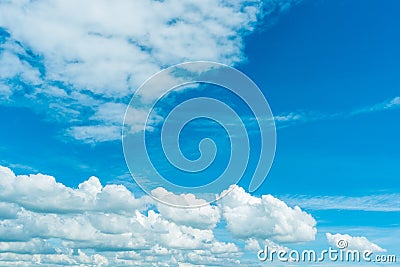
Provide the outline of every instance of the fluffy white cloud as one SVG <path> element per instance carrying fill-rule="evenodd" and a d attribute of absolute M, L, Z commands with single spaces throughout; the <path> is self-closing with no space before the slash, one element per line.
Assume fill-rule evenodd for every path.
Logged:
<path fill-rule="evenodd" d="M 35 85 L 39 84 L 41 82 L 40 78 L 40 74 L 38 70 L 30 66 L 27 62 L 21 61 L 19 57 L 15 54 L 8 51 L 5 51 L 0 54 L 0 79 L 4 80 L 5 79 L 14 78 L 12 77 L 18 76 L 23 82 Z"/>
<path fill-rule="evenodd" d="M 137 87 L 151 75 L 167 66 L 189 60 L 206 60 L 217 61 L 231 65 L 243 61 L 243 37 L 253 31 L 260 18 L 280 9 L 284 9 L 299 0 L 264 1 L 258 0 L 242 0 L 233 2 L 222 0 L 186 1 L 174 0 L 158 1 L 154 0 L 134 1 L 124 0 L 112 3 L 106 0 L 89 0 L 84 2 L 76 0 L 53 1 L 49 0 L 32 1 L 27 0 L 1 1 L 0 6 L 0 43 L 2 47 L 0 51 L 0 94 L 21 104 L 21 97 L 30 100 L 23 103 L 38 109 L 50 108 L 51 117 L 72 123 L 67 134 L 87 142 L 114 140 L 121 138 L 115 127 L 121 126 L 124 107 Z M 158 97 L 157 92 L 147 92 L 146 97 Z"/>
<path fill-rule="evenodd" d="M 326 233 L 326 237 L 328 241 L 329 244 L 334 247 L 337 247 L 339 241 L 345 241 L 347 246 L 346 249 L 353 250 L 357 250 L 361 251 L 368 250 L 374 252 L 385 252 L 387 251 L 376 244 L 375 244 L 371 242 L 365 237 L 362 236 L 356 237 L 351 236 L 347 234 L 341 234 L 337 233 L 337 234 Z"/>
<path fill-rule="evenodd" d="M 180 208 L 174 207 L 164 204 L 157 202 L 157 207 L 161 214 L 168 219 L 181 224 L 192 226 L 199 228 L 212 228 L 216 226 L 220 219 L 220 212 L 217 206 L 208 205 L 206 200 L 196 198 L 193 194 L 186 194 L 176 195 L 161 188 L 156 189 L 151 192 L 156 198 L 167 203 L 173 204 L 177 206 L 184 206 L 188 205 L 193 206 L 199 205 L 201 207 L 193 208 Z"/>
<path fill-rule="evenodd" d="M 57 182 L 54 177 L 40 174 L 30 175 L 16 175 L 8 168 L 0 166 L 0 266 L 29 266 L 40 264 L 47 266 L 69 265 L 118 266 L 151 266 L 155 262 L 159 262 L 161 266 L 165 266 L 185 264 L 233 266 L 240 264 L 243 254 L 234 238 L 229 242 L 223 242 L 217 239 L 214 232 L 217 228 L 219 233 L 227 230 L 219 226 L 221 218 L 225 218 L 229 229 L 240 238 L 247 238 L 237 233 L 239 225 L 246 223 L 247 235 L 268 236 L 277 240 L 301 241 L 306 239 L 291 228 L 298 227 L 298 231 L 310 231 L 303 225 L 314 219 L 297 209 L 291 209 L 277 199 L 266 196 L 267 201 L 262 205 L 268 205 L 259 216 L 262 224 L 266 220 L 273 220 L 274 226 L 263 227 L 263 234 L 259 234 L 259 223 L 251 224 L 239 217 L 252 215 L 246 210 L 246 205 L 253 210 L 255 202 L 261 205 L 261 199 L 249 196 L 239 186 L 233 190 L 233 196 L 220 206 L 206 204 L 205 200 L 189 195 L 175 195 L 160 188 L 156 189 L 156 195 L 162 199 L 167 198 L 175 203 L 189 202 L 203 205 L 198 208 L 188 209 L 174 208 L 157 202 L 146 196 L 138 198 L 122 185 L 101 185 L 97 177 L 91 177 L 76 188 L 71 188 Z M 229 215 L 229 209 L 236 211 L 237 219 Z M 290 217 L 278 219 L 277 215 L 285 217 Z M 291 220 L 296 217 L 296 224 Z"/>
<path fill-rule="evenodd" d="M 132 193 L 123 186 L 119 185 L 109 185 L 102 187 L 98 178 L 92 177 L 78 186 L 78 190 L 67 187 L 60 183 L 57 183 L 54 177 L 46 175 L 38 174 L 28 176 L 24 175 L 16 176 L 10 169 L 0 166 L 0 201 L 11 202 L 17 204 L 25 209 L 37 212 L 56 213 L 72 213 L 76 212 L 106 210 L 116 213 L 126 212 L 129 213 L 136 209 L 140 209 L 148 201 L 147 198 L 140 199 L 136 199 Z"/>
<path fill-rule="evenodd" d="M 245 241 L 245 249 L 249 251 L 257 251 L 261 249 L 259 242 L 255 239 L 254 238 L 250 238 Z"/>
<path fill-rule="evenodd" d="M 249 238 L 268 239 L 279 242 L 294 242 L 315 240 L 316 231 L 316 222 L 312 216 L 304 212 L 297 205 L 293 208 L 289 207 L 282 201 L 270 195 L 264 195 L 259 198 L 251 195 L 236 185 L 232 185 L 231 192 L 219 201 L 219 205 L 223 216 L 227 223 L 227 227 L 237 238 Z"/>
<path fill-rule="evenodd" d="M 105 0 L 87 1 L 70 0 L 60 1 L 43 0 L 39 1 L 21 0 L 17 1 L 1 1 L 0 6 L 0 29 L 2 48 L 0 55 L 0 94 L 10 97 L 12 92 L 48 105 L 55 112 L 62 113 L 60 119 L 79 120 L 86 127 L 97 125 L 108 127 L 102 131 L 97 128 L 72 128 L 68 133 L 79 139 L 87 141 L 102 141 L 120 138 L 110 126 L 120 126 L 123 107 L 136 88 L 151 75 L 166 66 L 188 60 L 211 60 L 231 64 L 239 62 L 243 59 L 243 36 L 252 31 L 261 14 L 262 0 L 243 0 L 233 3 L 221 0 L 191 1 L 168 0 L 164 1 L 125 1 L 111 2 Z M 273 0 L 270 6 L 277 8 L 282 4 Z M 61 104 L 65 109 L 53 107 L 53 103 Z M 72 115 L 70 110 L 80 111 Z M 23 90 L 23 94 L 16 93 Z"/>

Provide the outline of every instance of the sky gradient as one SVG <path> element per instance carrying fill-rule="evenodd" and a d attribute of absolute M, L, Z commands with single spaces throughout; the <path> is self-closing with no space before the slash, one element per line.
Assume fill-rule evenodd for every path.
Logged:
<path fill-rule="evenodd" d="M 260 266 L 256 252 L 267 244 L 275 248 L 320 250 L 335 246 L 338 239 L 346 239 L 352 249 L 371 249 L 377 252 L 400 256 L 398 237 L 400 233 L 400 123 L 400 52 L 399 1 L 357 0 L 348 1 L 292 0 L 238 1 L 234 4 L 218 0 L 181 2 L 177 0 L 132 2 L 124 1 L 112 5 L 106 1 L 41 1 L 0 2 L 0 176 L 0 266 L 80 266 L 150 266 L 154 262 L 161 266 Z M 154 73 L 172 65 L 191 60 L 210 60 L 236 67 L 254 81 L 264 94 L 273 112 L 277 131 L 277 148 L 273 165 L 266 180 L 258 190 L 250 194 L 246 192 L 256 158 L 250 158 L 248 171 L 232 192 L 218 202 L 187 211 L 163 205 L 149 198 L 134 181 L 126 165 L 121 144 L 122 122 L 126 107 L 137 88 Z M 226 161 L 227 137 L 222 128 L 206 120 L 199 120 L 183 131 L 181 145 L 188 158 L 198 158 L 198 141 L 208 135 L 221 147 L 222 153 L 213 166 L 216 174 L 225 168 Z M 160 115 L 178 103 L 199 96 L 215 97 L 233 106 L 242 119 L 249 117 L 249 111 L 240 100 L 219 88 L 203 88 L 197 87 L 168 96 L 160 104 Z M 160 188 L 154 194 L 169 201 L 203 203 L 202 197 L 192 198 L 187 195 L 175 195 Z M 395 264 L 365 263 L 365 266 L 399 266 Z M 182 178 L 178 172 L 166 170 L 177 181 Z M 158 152 L 152 158 L 164 167 Z M 157 92 L 148 91 L 148 98 L 156 97 Z M 157 130 L 149 134 L 156 142 Z M 339 266 L 328 262 L 317 266 Z M 273 266 L 286 266 L 291 264 L 269 263 Z M 253 140 L 256 152 L 259 143 Z"/>

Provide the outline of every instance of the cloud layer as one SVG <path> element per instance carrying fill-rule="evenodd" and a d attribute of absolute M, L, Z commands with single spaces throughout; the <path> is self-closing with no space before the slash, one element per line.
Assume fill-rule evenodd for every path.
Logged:
<path fill-rule="evenodd" d="M 227 1 L 222 0 L 186 1 L 173 0 L 161 1 L 150 0 L 140 1 L 125 0 L 111 3 L 105 0 L 93 1 L 58 1 L 44 0 L 38 1 L 20 0 L 18 1 L 1 1 L 0 6 L 0 94 L 8 104 L 27 106 L 43 111 L 50 110 L 49 117 L 68 123 L 66 133 L 77 139 L 89 142 L 115 140 L 120 139 L 120 130 L 125 107 L 136 88 L 150 76 L 162 68 L 188 60 L 210 60 L 232 65 L 244 60 L 243 50 L 244 46 L 243 37 L 253 31 L 260 18 L 276 10 L 285 9 L 297 1 L 292 0 L 270 1 L 253 0 Z"/>
<path fill-rule="evenodd" d="M 110 185 L 102 186 L 97 177 L 91 177 L 74 189 L 57 182 L 54 177 L 40 174 L 28 175 L 16 175 L 8 168 L 0 166 L 0 266 L 31 266 L 39 263 L 45 266 L 70 265 L 119 266 L 146 266 L 158 261 L 161 265 L 184 263 L 210 265 L 238 265 L 241 261 L 244 250 L 239 243 L 246 241 L 246 248 L 256 247 L 256 239 L 289 242 L 309 241 L 315 238 L 315 220 L 297 207 L 291 208 L 281 201 L 271 196 L 253 197 L 237 186 L 219 205 L 207 205 L 193 209 L 185 209 L 173 208 L 157 202 L 146 196 L 138 198 L 122 185 Z M 159 187 L 157 194 L 180 201 L 205 202 L 192 195 L 174 195 Z M 229 232 L 236 237 L 228 242 L 218 240 L 214 233 L 216 229 Z"/>

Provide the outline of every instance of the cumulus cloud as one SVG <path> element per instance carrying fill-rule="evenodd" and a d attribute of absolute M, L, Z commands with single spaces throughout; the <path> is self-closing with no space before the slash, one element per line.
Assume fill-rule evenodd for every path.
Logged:
<path fill-rule="evenodd" d="M 216 240 L 213 231 L 204 227 L 198 228 L 186 220 L 184 224 L 180 224 L 163 216 L 163 212 L 149 208 L 154 202 L 148 197 L 137 198 L 122 185 L 108 185 L 103 187 L 96 177 L 92 177 L 79 185 L 76 189 L 70 188 L 56 182 L 54 177 L 40 174 L 27 176 L 23 175 L 16 176 L 9 168 L 0 167 L 0 178 L 1 211 L 0 230 L 0 261 L 5 262 L 9 259 L 36 262 L 51 265 L 61 265 L 92 264 L 99 266 L 105 265 L 116 266 L 116 253 L 127 251 L 136 252 L 144 264 L 161 260 L 167 262 L 171 261 L 171 255 L 184 262 L 191 257 L 186 251 L 193 250 L 209 251 L 210 257 L 215 254 L 222 256 L 238 252 L 236 245 L 232 243 L 226 243 Z M 123 258 L 120 254 L 118 260 L 127 261 L 126 265 L 131 265 L 132 261 L 126 254 Z M 20 254 L 32 254 L 30 259 L 21 259 Z M 218 262 L 223 259 L 214 259 Z"/>
<path fill-rule="evenodd" d="M 192 206 L 197 205 L 202 206 L 195 208 L 178 208 L 167 205 L 157 202 L 157 207 L 161 214 L 165 217 L 179 224 L 189 225 L 194 226 L 200 228 L 214 228 L 220 220 L 220 212 L 217 206 L 207 205 L 207 201 L 197 198 L 192 194 L 186 194 L 176 195 L 172 193 L 167 191 L 163 188 L 158 188 L 152 191 L 152 193 L 156 198 L 167 203 L 184 206 L 188 205 Z"/>
<path fill-rule="evenodd" d="M 297 206 L 293 208 L 289 207 L 282 201 L 270 195 L 264 195 L 259 198 L 251 195 L 242 188 L 236 185 L 232 185 L 231 192 L 219 201 L 219 205 L 221 209 L 222 216 L 226 221 L 228 230 L 232 232 L 236 237 L 245 239 L 249 238 L 268 239 L 272 241 L 283 242 L 289 242 L 310 241 L 315 239 L 316 231 L 316 222 L 312 216 L 303 211 Z"/>
<path fill-rule="evenodd" d="M 237 239 L 221 241 L 214 235 L 215 230 L 227 232 L 220 220 L 226 220 L 227 228 L 239 239 L 249 239 L 246 235 L 255 234 L 255 238 L 268 236 L 272 239 L 286 241 L 298 241 L 311 240 L 310 233 L 300 234 L 300 232 L 313 231 L 312 217 L 304 213 L 298 208 L 291 209 L 273 196 L 251 197 L 239 187 L 235 188 L 233 196 L 228 195 L 225 203 L 217 205 L 206 204 L 205 200 L 189 194 L 175 195 L 161 188 L 156 189 L 156 195 L 162 199 L 167 198 L 178 203 L 185 202 L 205 204 L 199 208 L 187 209 L 175 208 L 155 201 L 147 196 L 137 197 L 123 186 L 114 184 L 103 186 L 97 177 L 91 177 L 76 188 L 70 188 L 56 181 L 54 177 L 42 174 L 16 175 L 8 168 L 0 166 L 0 266 L 31 266 L 35 264 L 46 266 L 68 265 L 119 266 L 151 266 L 155 261 L 165 266 L 185 264 L 233 266 L 240 264 L 243 254 Z M 250 216 L 254 208 L 263 210 L 257 215 L 258 221 L 253 225 L 239 216 Z M 255 247 L 255 241 L 250 239 L 246 242 L 246 248 Z M 247 229 L 244 235 L 237 234 L 243 228 Z M 237 217 L 232 216 L 231 212 L 236 212 Z M 264 223 L 262 230 L 257 228 Z"/>
<path fill-rule="evenodd" d="M 290 249 L 289 248 L 278 244 L 272 241 L 267 239 L 265 240 L 258 240 L 254 238 L 250 238 L 245 241 L 245 250 L 252 251 L 253 253 L 263 249 L 264 251 L 265 247 L 268 247 L 270 249 L 274 249 L 278 251 L 290 251 Z"/>
<path fill-rule="evenodd" d="M 261 247 L 258 241 L 256 240 L 258 239 L 250 238 L 245 241 L 245 249 L 249 251 L 257 251 L 261 249 Z"/>
<path fill-rule="evenodd" d="M 0 201 L 11 202 L 20 206 L 27 210 L 46 213 L 70 213 L 86 211 L 96 211 L 106 209 L 112 212 L 118 213 L 125 212 L 131 212 L 136 209 L 139 209 L 147 199 L 136 199 L 132 193 L 123 186 L 119 185 L 108 185 L 103 188 L 97 177 L 91 177 L 86 181 L 80 184 L 77 189 L 73 189 L 56 182 L 55 178 L 51 176 L 41 174 L 16 176 L 10 169 L 0 166 Z"/>
<path fill-rule="evenodd" d="M 21 105 L 21 98 L 32 100 L 23 102 L 28 106 L 40 109 L 39 105 L 50 108 L 52 117 L 71 123 L 68 134 L 78 139 L 88 142 L 115 140 L 121 136 L 112 126 L 121 126 L 124 108 L 135 89 L 151 75 L 167 66 L 189 60 L 207 60 L 216 61 L 231 65 L 243 61 L 243 37 L 254 30 L 260 18 L 282 8 L 298 1 L 290 0 L 273 1 L 243 0 L 232 2 L 223 0 L 187 1 L 172 0 L 162 1 L 147 0 L 143 1 L 133 1 L 125 0 L 112 3 L 106 0 L 81 2 L 77 0 L 59 1 L 44 0 L 38 1 L 21 0 L 17 1 L 1 1 L 0 6 L 0 43 L 2 47 L 0 51 L 0 94 Z M 154 93 L 148 91 L 148 96 L 154 97 Z"/>
<path fill-rule="evenodd" d="M 347 245 L 346 249 L 353 250 L 357 250 L 361 251 L 368 250 L 372 252 L 387 252 L 385 251 L 387 250 L 382 248 L 376 244 L 371 242 L 367 238 L 362 236 L 358 237 L 354 237 L 347 234 L 341 234 L 337 233 L 337 234 L 326 233 L 326 237 L 330 245 L 336 247 L 338 246 L 338 242 L 342 240 L 346 241 L 348 246 Z"/>

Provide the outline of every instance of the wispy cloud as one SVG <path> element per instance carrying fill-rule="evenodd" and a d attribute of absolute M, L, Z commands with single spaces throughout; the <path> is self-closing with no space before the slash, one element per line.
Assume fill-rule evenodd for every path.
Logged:
<path fill-rule="evenodd" d="M 358 109 L 350 113 L 351 115 L 355 115 L 364 113 L 368 113 L 381 111 L 393 109 L 400 108 L 400 96 L 397 96 L 393 98 L 376 104 L 371 106 L 363 107 L 365 108 Z"/>
<path fill-rule="evenodd" d="M 363 114 L 371 113 L 400 108 L 400 96 L 393 97 L 394 98 L 375 104 L 356 109 L 346 112 L 341 112 L 328 114 L 320 113 L 312 111 L 303 111 L 282 113 L 273 117 L 276 123 L 278 128 L 283 128 L 291 125 L 295 125 L 301 123 L 333 119 L 337 119 L 355 116 Z"/>
<path fill-rule="evenodd" d="M 313 210 L 349 210 L 370 211 L 393 212 L 400 212 L 400 194 L 382 194 L 380 195 L 373 195 L 357 197 L 343 196 L 286 196 L 281 198 L 291 205 L 298 205 L 306 209 Z"/>

